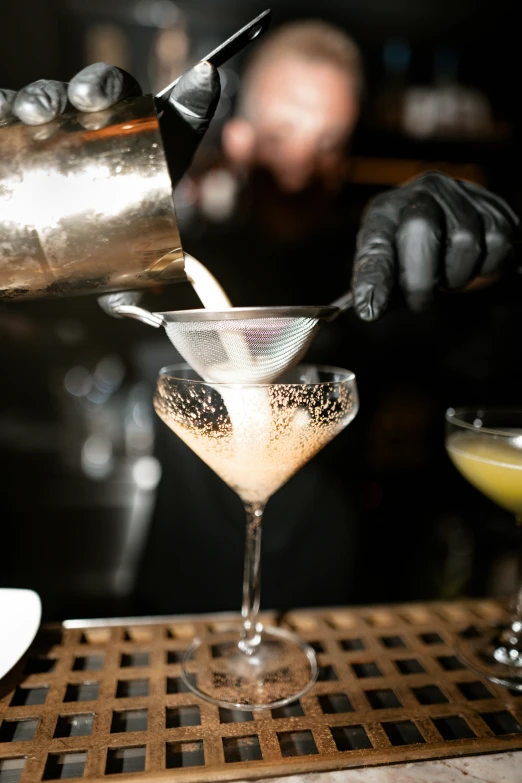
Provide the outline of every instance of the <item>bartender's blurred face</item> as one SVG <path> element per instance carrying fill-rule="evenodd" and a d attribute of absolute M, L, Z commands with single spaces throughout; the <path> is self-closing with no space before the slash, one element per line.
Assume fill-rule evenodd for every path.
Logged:
<path fill-rule="evenodd" d="M 224 149 L 233 161 L 249 168 L 259 167 L 269 171 L 282 191 L 288 194 L 296 194 L 313 185 L 320 185 L 323 189 L 335 191 L 343 180 L 348 144 L 359 115 L 359 102 L 353 78 L 336 64 L 325 61 L 311 61 L 296 55 L 278 57 L 260 67 L 250 83 L 249 90 L 244 102 L 246 108 L 245 117 L 231 120 L 224 129 Z"/>

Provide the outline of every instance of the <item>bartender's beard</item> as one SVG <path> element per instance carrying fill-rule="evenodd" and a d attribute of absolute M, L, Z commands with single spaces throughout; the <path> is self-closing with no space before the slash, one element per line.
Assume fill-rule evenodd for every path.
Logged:
<path fill-rule="evenodd" d="M 273 174 L 266 169 L 258 167 L 250 171 L 249 178 L 254 209 L 265 230 L 281 241 L 290 241 L 297 240 L 318 231 L 332 212 L 332 208 L 343 186 L 343 180 L 330 182 L 318 177 L 311 181 L 306 187 L 294 192 L 286 192 L 281 188 Z"/>

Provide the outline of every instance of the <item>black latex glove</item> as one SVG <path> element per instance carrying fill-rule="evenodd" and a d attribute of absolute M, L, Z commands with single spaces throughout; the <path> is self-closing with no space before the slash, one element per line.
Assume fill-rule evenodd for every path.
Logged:
<path fill-rule="evenodd" d="M 372 321 L 384 314 L 397 280 L 411 309 L 416 311 L 424 309 L 430 302 L 438 288 L 453 290 L 462 289 L 475 278 L 500 274 L 513 256 L 513 244 L 520 220 L 502 199 L 479 186 L 451 178 L 435 171 L 421 175 L 403 186 L 382 194 L 371 201 L 364 215 L 358 235 L 352 282 L 355 310 L 362 319 Z"/>

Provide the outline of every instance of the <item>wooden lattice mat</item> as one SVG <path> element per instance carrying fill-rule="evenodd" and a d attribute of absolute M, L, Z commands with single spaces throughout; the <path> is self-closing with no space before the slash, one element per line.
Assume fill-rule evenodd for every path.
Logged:
<path fill-rule="evenodd" d="M 503 609 L 491 600 L 357 609 L 292 612 L 280 624 L 296 631 L 316 649 L 320 666 L 319 681 L 301 701 L 271 712 L 246 713 L 223 710 L 195 698 L 180 679 L 180 655 L 193 636 L 219 630 L 224 618 L 219 616 L 65 624 L 64 628 L 44 628 L 32 650 L 14 673 L 0 683 L 0 783 L 37 783 L 41 780 L 80 778 L 96 781 L 220 781 L 509 750 L 522 748 L 522 697 L 483 680 L 463 667 L 453 652 L 452 639 L 466 628 L 502 619 Z M 198 662 L 191 664 L 196 679 Z"/>

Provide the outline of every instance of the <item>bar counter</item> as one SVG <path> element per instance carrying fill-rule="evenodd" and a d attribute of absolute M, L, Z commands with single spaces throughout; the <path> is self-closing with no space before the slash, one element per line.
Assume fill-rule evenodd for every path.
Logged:
<path fill-rule="evenodd" d="M 208 677 L 208 660 L 227 654 L 212 645 L 212 636 L 238 617 L 230 614 L 166 617 L 75 620 L 43 628 L 25 659 L 0 684 L 0 783 L 31 783 L 68 778 L 139 783 L 271 780 L 283 783 L 386 783 L 392 781 L 518 783 L 522 781 L 522 692 L 511 692 L 478 676 L 459 661 L 453 644 L 459 635 L 480 633 L 480 627 L 506 618 L 506 606 L 490 599 L 369 607 L 296 610 L 279 617 L 267 611 L 261 620 L 295 632 L 315 649 L 320 670 L 316 684 L 298 700 L 277 709 L 254 712 L 225 709 L 196 697 L 182 677 L 182 654 L 193 638 L 211 635 L 187 665 L 191 682 Z"/>

